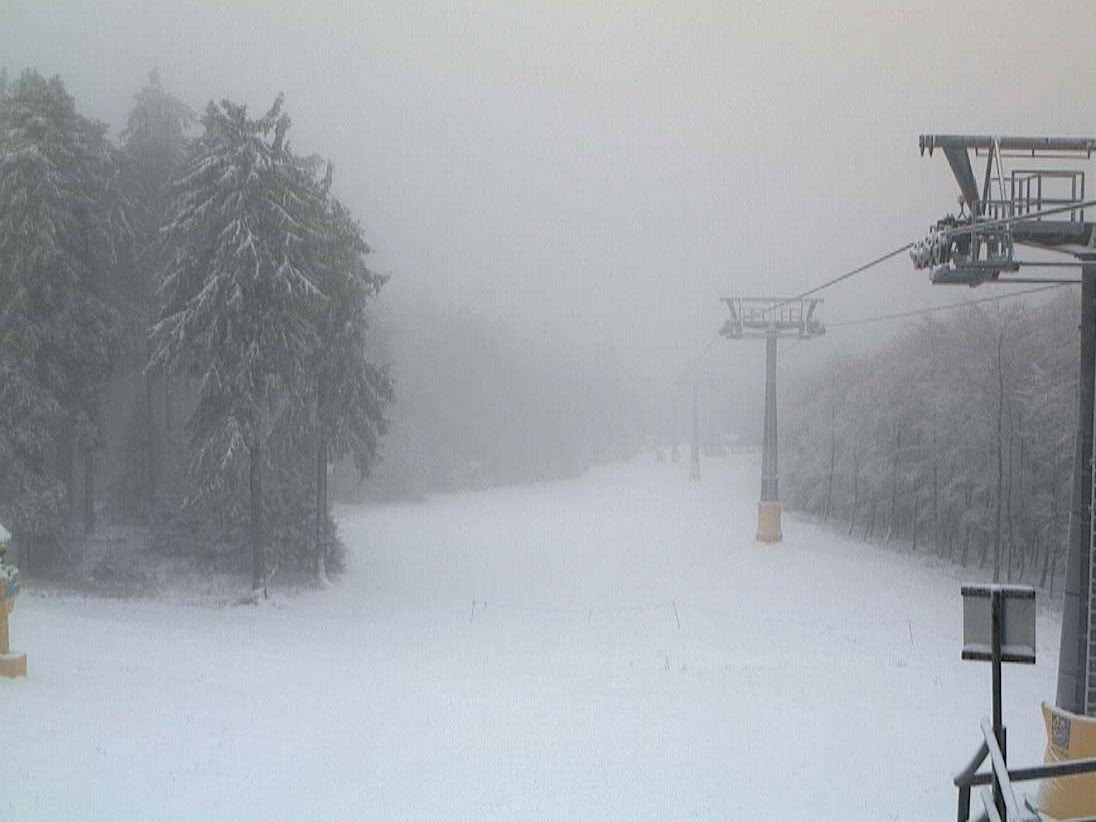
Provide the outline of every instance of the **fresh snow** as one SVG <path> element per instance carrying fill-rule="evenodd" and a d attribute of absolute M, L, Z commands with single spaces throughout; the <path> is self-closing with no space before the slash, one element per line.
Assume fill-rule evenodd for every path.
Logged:
<path fill-rule="evenodd" d="M 440 497 L 423 503 L 341 508 L 337 518 L 352 555 L 350 569 L 332 588 L 248 606 L 87 599 L 25 592 L 12 615 L 12 646 L 28 653 L 29 678 L 0 681 L 0 819 L 619 819 L 927 820 L 953 818 L 956 796 L 950 780 L 978 747 L 980 717 L 989 714 L 990 670 L 985 663 L 963 662 L 960 583 L 985 576 L 941 565 L 903 544 L 869 545 L 786 515 L 784 545 L 768 548 L 753 541 L 759 460 L 740 455 L 704 464 L 704 482 L 687 483 L 687 465 L 641 460 L 597 469 L 574 481 Z M 1038 666 L 1006 666 L 1004 685 L 1011 760 L 1034 764 L 1043 754 L 1039 700 L 1053 698 L 1059 618 L 1040 594 Z"/>

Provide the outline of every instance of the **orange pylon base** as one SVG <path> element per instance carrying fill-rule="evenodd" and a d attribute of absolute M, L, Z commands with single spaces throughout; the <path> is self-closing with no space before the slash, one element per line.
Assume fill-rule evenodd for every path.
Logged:
<path fill-rule="evenodd" d="M 764 543 L 777 543 L 782 542 L 781 517 L 782 508 L 780 502 L 759 502 L 758 507 L 758 519 L 757 540 Z"/>
<path fill-rule="evenodd" d="M 7 677 L 26 676 L 26 654 L 11 651 L 9 644 L 9 633 L 8 618 L 14 606 L 14 599 L 7 599 L 3 597 L 3 589 L 0 587 L 0 676 Z"/>
<path fill-rule="evenodd" d="M 0 677 L 5 677 L 12 678 L 27 675 L 27 659 L 26 654 L 16 653 L 0 654 Z"/>

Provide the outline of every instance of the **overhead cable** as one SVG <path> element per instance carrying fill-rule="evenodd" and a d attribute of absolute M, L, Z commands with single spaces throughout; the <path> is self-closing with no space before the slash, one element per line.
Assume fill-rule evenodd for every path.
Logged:
<path fill-rule="evenodd" d="M 848 272 L 844 273 L 798 295 L 778 302 L 766 309 L 766 313 L 782 306 L 805 298 L 859 274 L 912 248 L 915 244 L 911 242 L 904 245 Z"/>
<path fill-rule="evenodd" d="M 1060 282 L 1029 289 L 941 306 L 841 322 L 835 322 L 827 323 L 827 330 L 840 327 L 847 327 L 908 318 L 962 308 L 1024 296 L 1060 288 L 1064 286 L 1079 283 L 1079 281 L 1066 283 Z"/>

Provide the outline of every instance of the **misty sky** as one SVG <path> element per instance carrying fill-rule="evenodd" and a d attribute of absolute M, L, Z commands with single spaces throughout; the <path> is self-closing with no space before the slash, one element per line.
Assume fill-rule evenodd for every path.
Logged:
<path fill-rule="evenodd" d="M 573 2 L 395 2 L 115 0 L 0 0 L 0 62 L 12 75 L 29 66 L 63 77 L 82 112 L 108 122 L 115 137 L 148 70 L 157 65 L 167 88 L 200 111 L 210 98 L 243 100 L 257 114 L 284 90 L 297 150 L 321 153 L 335 162 L 338 192 L 357 212 L 376 251 L 371 264 L 392 275 L 387 297 L 395 311 L 416 301 L 476 310 L 533 336 L 566 339 L 578 352 L 600 347 L 655 380 L 698 367 L 718 375 L 760 360 L 760 346 L 722 342 L 704 349 L 724 316 L 720 295 L 797 292 L 922 235 L 932 221 L 955 208 L 956 189 L 942 156 L 920 158 L 916 140 L 921 131 L 1096 136 L 1092 3 L 883 3 Z M 824 318 L 836 321 L 988 294 L 930 286 L 904 257 L 825 294 Z"/>

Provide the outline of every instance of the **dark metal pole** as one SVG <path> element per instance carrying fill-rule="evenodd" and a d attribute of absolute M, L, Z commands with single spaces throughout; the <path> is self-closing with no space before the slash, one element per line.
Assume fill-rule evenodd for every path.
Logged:
<path fill-rule="evenodd" d="M 779 487 L 776 374 L 778 334 L 771 332 L 766 337 L 766 385 L 765 390 L 763 456 L 761 494 L 761 502 L 779 502 Z"/>
<path fill-rule="evenodd" d="M 994 735 L 1003 757 L 1007 763 L 1007 757 L 1002 712 L 1002 661 L 1003 603 L 1000 589 L 995 588 L 991 594 L 991 616 L 992 632 L 991 641 L 992 693 L 992 719 Z M 994 771 L 993 787 L 994 803 L 1002 819 L 1008 819 L 998 775 Z"/>
<path fill-rule="evenodd" d="M 1096 265 L 1086 264 L 1082 272 L 1081 343 L 1079 381 L 1078 423 L 1076 440 L 1068 551 L 1066 561 L 1066 584 L 1063 611 L 1056 704 L 1059 708 L 1078 714 L 1085 714 L 1085 692 L 1087 665 L 1087 645 L 1092 534 L 1091 509 L 1091 463 L 1093 444 L 1094 376 L 1096 365 Z"/>

